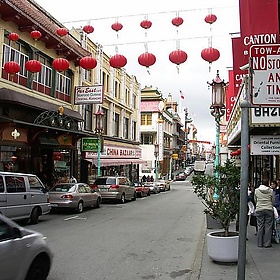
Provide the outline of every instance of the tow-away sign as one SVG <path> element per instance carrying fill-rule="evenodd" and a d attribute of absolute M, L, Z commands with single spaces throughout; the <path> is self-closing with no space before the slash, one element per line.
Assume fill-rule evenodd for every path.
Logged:
<path fill-rule="evenodd" d="M 252 85 L 252 103 L 256 105 L 276 106 L 280 106 L 280 44 L 269 44 L 265 45 L 252 45 L 250 49 L 250 57 L 252 58 L 252 62 L 251 66 L 253 70 Z"/>

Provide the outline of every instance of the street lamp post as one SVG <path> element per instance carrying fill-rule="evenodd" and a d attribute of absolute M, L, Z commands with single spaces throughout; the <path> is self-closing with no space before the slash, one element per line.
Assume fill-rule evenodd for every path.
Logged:
<path fill-rule="evenodd" d="M 154 149 L 155 163 L 156 178 L 156 182 L 158 179 L 158 162 L 159 148 L 159 144 L 155 143 L 154 145 Z"/>
<path fill-rule="evenodd" d="M 95 114 L 96 117 L 96 121 L 95 132 L 98 138 L 97 156 L 97 177 L 100 177 L 101 175 L 101 163 L 100 159 L 101 155 L 101 136 L 103 132 L 103 126 L 104 114 L 100 106 L 99 106 L 98 110 Z"/>
<path fill-rule="evenodd" d="M 219 71 L 217 69 L 217 72 L 215 80 L 212 80 L 212 83 L 207 82 L 212 88 L 212 103 L 210 107 L 210 111 L 212 116 L 215 118 L 216 126 L 216 141 L 215 160 L 214 165 L 215 169 L 220 163 L 219 157 L 220 149 L 220 145 L 219 141 L 220 135 L 220 121 L 221 117 L 225 114 L 225 91 L 227 84 L 222 80 L 221 79 L 219 75 Z M 216 191 L 213 196 L 213 199 L 218 199 L 218 194 L 217 196 Z M 217 178 L 219 178 L 219 174 L 217 170 L 216 169 L 215 176 Z"/>
<path fill-rule="evenodd" d="M 187 166 L 187 164 L 189 160 L 189 147 L 188 143 L 189 145 L 188 132 L 189 134 L 188 124 L 192 122 L 192 119 L 188 117 L 188 109 L 186 108 L 184 109 L 185 113 L 185 127 L 184 131 L 185 133 L 185 137 L 184 141 L 185 149 L 186 154 L 184 167 L 186 168 Z"/>

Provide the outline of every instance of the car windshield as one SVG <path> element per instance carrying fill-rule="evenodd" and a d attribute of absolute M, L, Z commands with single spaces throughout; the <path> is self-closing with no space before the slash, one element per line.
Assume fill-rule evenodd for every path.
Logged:
<path fill-rule="evenodd" d="M 50 191 L 55 192 L 73 192 L 75 189 L 75 184 L 61 184 L 57 185 L 50 190 Z"/>
<path fill-rule="evenodd" d="M 100 178 L 96 179 L 95 183 L 93 184 L 98 185 L 111 185 L 116 184 L 116 178 L 110 177 L 108 178 Z"/>

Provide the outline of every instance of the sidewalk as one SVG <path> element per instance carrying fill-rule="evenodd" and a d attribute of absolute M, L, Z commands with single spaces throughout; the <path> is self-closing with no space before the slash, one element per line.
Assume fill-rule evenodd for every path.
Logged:
<path fill-rule="evenodd" d="M 261 248 L 257 247 L 257 236 L 256 238 L 254 227 L 248 225 L 248 240 L 246 244 L 246 258 L 245 279 L 262 280 L 279 279 L 280 271 L 280 244 L 272 243 L 272 248 Z M 193 272 L 190 280 L 238 280 L 237 275 L 238 265 L 233 265 L 219 264 L 212 261 L 209 257 L 207 251 L 207 247 L 206 234 L 211 231 L 215 231 L 212 229 L 202 229 L 202 239 L 201 251 L 198 247 L 198 253 Z"/>

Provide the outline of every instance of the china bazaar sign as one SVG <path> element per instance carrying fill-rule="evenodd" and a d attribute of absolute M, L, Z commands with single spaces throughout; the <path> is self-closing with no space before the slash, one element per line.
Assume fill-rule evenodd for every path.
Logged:
<path fill-rule="evenodd" d="M 96 85 L 92 86 L 76 86 L 75 89 L 75 104 L 102 104 L 103 102 L 103 86 L 101 85 Z"/>
<path fill-rule="evenodd" d="M 250 57 L 252 58 L 252 62 L 251 66 L 253 71 L 253 78 L 252 95 L 252 103 L 256 105 L 276 106 L 280 106 L 280 44 L 269 44 L 267 45 L 255 45 L 251 46 L 250 51 Z"/>

